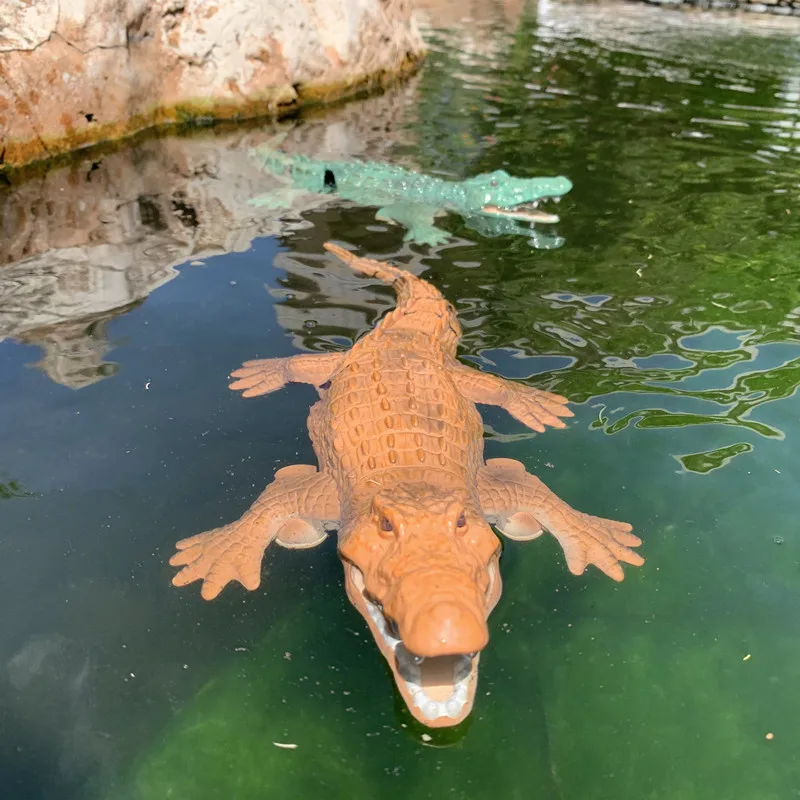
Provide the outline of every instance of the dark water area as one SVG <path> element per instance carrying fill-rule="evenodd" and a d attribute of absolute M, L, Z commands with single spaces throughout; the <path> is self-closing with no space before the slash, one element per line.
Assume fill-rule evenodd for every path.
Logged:
<path fill-rule="evenodd" d="M 382 160 L 457 180 L 501 167 L 520 177 L 565 174 L 575 186 L 558 206 L 560 249 L 537 249 L 525 235 L 482 236 L 453 213 L 436 221 L 453 238 L 435 248 L 403 242 L 403 229 L 375 220 L 375 208 L 309 195 L 284 215 L 246 203 L 271 185 L 246 156 L 248 147 L 275 134 L 271 125 L 212 131 L 183 138 L 152 138 L 51 172 L 0 194 L 0 796 L 12 800 L 279 798 L 537 798 L 543 800 L 785 800 L 800 796 L 800 538 L 797 525 L 800 469 L 800 25 L 790 20 L 674 13 L 640 6 L 541 4 L 522 11 L 468 3 L 469 22 L 447 6 L 421 15 L 432 52 L 421 74 L 383 95 L 308 115 L 288 124 L 287 151 Z M 502 599 L 492 616 L 473 716 L 455 730 L 426 731 L 408 715 L 361 618 L 347 602 L 333 540 L 309 551 L 269 550 L 257 592 L 231 585 L 211 604 L 200 599 L 199 586 L 171 587 L 173 542 L 238 518 L 281 465 L 314 462 L 305 422 L 315 391 L 299 384 L 249 401 L 227 390 L 227 374 L 246 359 L 345 349 L 395 303 L 390 289 L 353 275 L 321 248 L 330 238 L 404 265 L 433 282 L 457 308 L 465 330 L 459 356 L 482 369 L 568 395 L 576 415 L 565 430 L 532 434 L 499 410 L 483 408 L 487 455 L 519 459 L 571 505 L 589 513 L 629 521 L 642 539 L 646 564 L 616 584 L 593 568 L 572 577 L 553 539 L 504 545 Z"/>

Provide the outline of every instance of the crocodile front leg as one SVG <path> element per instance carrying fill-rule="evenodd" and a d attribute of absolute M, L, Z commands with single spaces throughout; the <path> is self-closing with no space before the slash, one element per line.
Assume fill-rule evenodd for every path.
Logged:
<path fill-rule="evenodd" d="M 266 548 L 273 541 L 286 548 L 308 548 L 319 544 L 326 536 L 325 525 L 333 526 L 339 519 L 339 502 L 334 480 L 326 473 L 320 473 L 311 465 L 295 465 L 282 468 L 275 473 L 275 479 L 258 498 L 250 509 L 237 522 L 176 542 L 177 551 L 169 561 L 170 565 L 184 567 L 173 577 L 172 584 L 182 586 L 202 579 L 201 596 L 207 600 L 214 599 L 231 580 L 238 580 L 246 589 L 255 590 L 260 584 L 261 561 Z"/>
<path fill-rule="evenodd" d="M 492 522 L 509 538 L 521 540 L 534 539 L 546 530 L 558 540 L 564 551 L 568 567 L 573 574 L 580 575 L 590 562 L 614 580 L 621 581 L 624 575 L 620 562 L 638 566 L 644 563 L 642 556 L 629 548 L 641 545 L 641 540 L 631 533 L 632 525 L 591 516 L 575 510 L 549 490 L 540 480 L 526 471 L 523 464 L 511 459 L 488 459 L 486 465 L 479 472 L 479 491 L 481 505 L 487 521 Z"/>
<path fill-rule="evenodd" d="M 458 362 L 454 362 L 450 368 L 459 389 L 465 397 L 473 402 L 501 407 L 526 426 L 537 432 L 544 432 L 546 424 L 558 428 L 564 428 L 565 424 L 559 417 L 573 417 L 573 412 L 566 407 L 567 399 L 559 395 L 537 389 L 468 367 Z"/>
<path fill-rule="evenodd" d="M 433 224 L 435 216 L 441 212 L 437 207 L 421 203 L 399 201 L 381 208 L 376 213 L 377 220 L 399 223 L 408 229 L 404 239 L 428 245 L 432 247 L 446 243 L 450 237 L 448 233 L 438 228 Z"/>
<path fill-rule="evenodd" d="M 228 387 L 232 390 L 242 390 L 243 397 L 250 397 L 262 395 L 278 390 L 290 382 L 307 383 L 318 386 L 324 384 L 332 375 L 344 357 L 344 353 L 326 353 L 324 354 L 306 354 L 283 358 L 274 358 L 245 361 L 243 366 L 231 373 L 231 377 L 237 379 Z"/>

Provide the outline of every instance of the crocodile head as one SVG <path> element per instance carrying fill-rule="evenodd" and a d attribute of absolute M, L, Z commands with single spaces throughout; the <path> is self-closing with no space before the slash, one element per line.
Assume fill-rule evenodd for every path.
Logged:
<path fill-rule="evenodd" d="M 350 600 L 365 619 L 378 646 L 390 666 L 399 691 L 413 716 L 428 727 L 452 726 L 462 721 L 471 711 L 475 696 L 479 654 L 488 642 L 487 618 L 501 595 L 501 580 L 499 570 L 500 541 L 464 492 L 437 489 L 427 484 L 407 484 L 375 495 L 370 506 L 342 537 L 339 549 L 344 564 L 346 589 Z"/>
<path fill-rule="evenodd" d="M 557 215 L 539 208 L 540 202 L 551 199 L 557 201 L 572 188 L 572 184 L 565 176 L 529 179 L 513 177 L 503 170 L 497 170 L 470 178 L 462 182 L 465 211 L 527 222 L 557 223 L 560 219 Z"/>

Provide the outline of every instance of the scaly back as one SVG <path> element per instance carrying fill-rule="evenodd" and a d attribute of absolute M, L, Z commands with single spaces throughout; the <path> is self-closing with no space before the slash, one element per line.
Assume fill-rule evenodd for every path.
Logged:
<path fill-rule="evenodd" d="M 397 294 L 398 306 L 375 327 L 387 332 L 391 330 L 409 330 L 424 333 L 436 339 L 446 354 L 454 356 L 462 332 L 453 307 L 434 286 L 410 272 L 382 262 L 360 257 L 331 242 L 325 242 L 324 247 L 343 261 L 355 271 L 378 279 L 393 286 Z"/>

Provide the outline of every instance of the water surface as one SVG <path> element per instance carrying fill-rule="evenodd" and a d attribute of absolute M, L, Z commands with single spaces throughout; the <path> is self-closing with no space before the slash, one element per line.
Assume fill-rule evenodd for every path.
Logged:
<path fill-rule="evenodd" d="M 283 220 L 245 201 L 269 187 L 247 159 L 246 148 L 275 132 L 268 126 L 141 141 L 129 150 L 90 156 L 0 196 L 0 346 L 0 788 L 13 800 L 108 798 L 480 798 L 578 800 L 783 800 L 800 796 L 800 545 L 797 528 L 800 350 L 800 39 L 792 22 L 677 14 L 635 6 L 541 4 L 527 10 L 470 7 L 468 24 L 444 4 L 424 16 L 432 53 L 424 71 L 405 87 L 298 120 L 286 143 L 297 152 L 382 159 L 457 179 L 502 167 L 517 175 L 568 174 L 576 188 L 559 204 L 561 249 L 537 251 L 524 236 L 481 237 L 454 214 L 437 222 L 456 238 L 435 250 L 404 243 L 401 229 L 376 222 L 373 209 L 309 197 Z M 646 564 L 617 585 L 594 570 L 571 577 L 554 540 L 506 544 L 504 596 L 493 616 L 474 715 L 454 732 L 426 732 L 407 715 L 361 619 L 346 601 L 333 541 L 307 552 L 270 551 L 258 592 L 229 586 L 215 603 L 202 602 L 197 585 L 174 589 L 168 560 L 176 540 L 237 518 L 281 465 L 314 462 L 304 423 L 315 392 L 302 385 L 247 402 L 227 390 L 226 374 L 247 358 L 346 348 L 394 304 L 390 290 L 354 276 L 324 254 L 322 243 L 331 237 L 424 274 L 456 304 L 466 331 L 459 355 L 483 369 L 569 395 L 577 416 L 567 429 L 536 436 L 499 411 L 484 408 L 487 455 L 519 458 L 569 503 L 589 513 L 630 521 L 644 540 Z"/>

